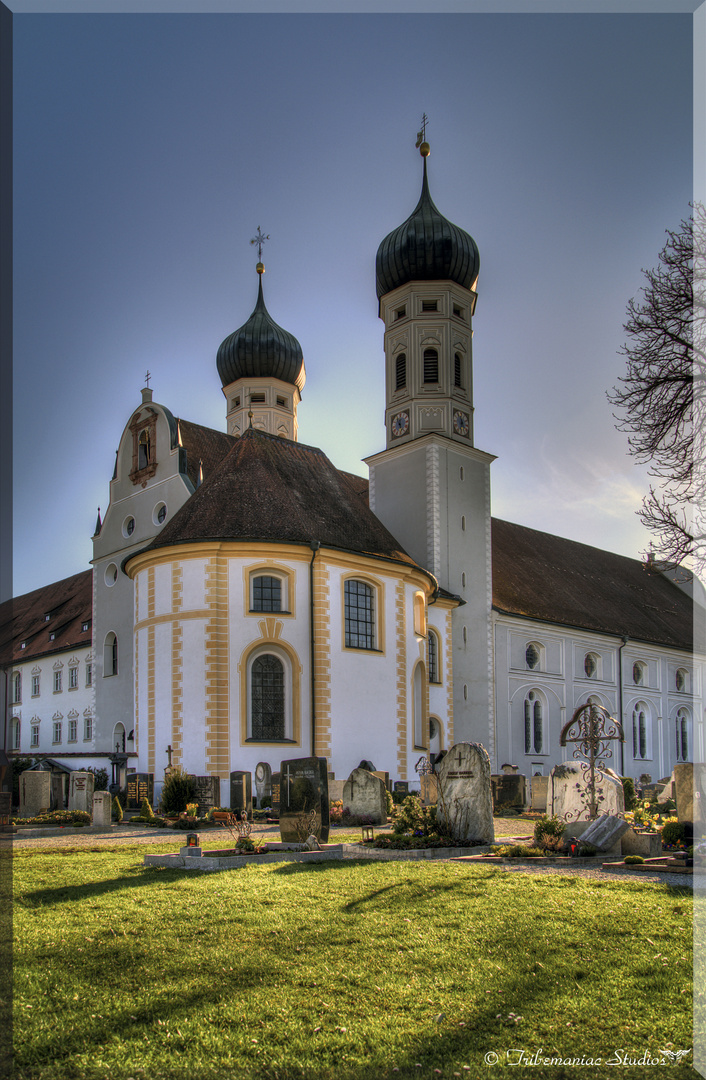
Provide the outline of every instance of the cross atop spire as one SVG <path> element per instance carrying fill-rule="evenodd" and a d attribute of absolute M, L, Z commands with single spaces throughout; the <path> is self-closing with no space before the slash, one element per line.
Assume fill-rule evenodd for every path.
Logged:
<path fill-rule="evenodd" d="M 421 130 L 417 134 L 416 148 L 421 148 L 422 144 L 426 142 L 426 126 L 428 122 L 428 118 L 425 112 L 422 115 L 422 121 Z"/>
<path fill-rule="evenodd" d="M 259 225 L 258 226 L 256 236 L 250 240 L 251 245 L 256 243 L 258 247 L 258 259 L 261 263 L 262 257 L 262 247 L 263 243 L 270 239 L 269 234 L 263 234 Z"/>
<path fill-rule="evenodd" d="M 149 369 L 146 371 L 145 378 L 145 386 L 149 388 L 149 383 L 151 376 Z"/>

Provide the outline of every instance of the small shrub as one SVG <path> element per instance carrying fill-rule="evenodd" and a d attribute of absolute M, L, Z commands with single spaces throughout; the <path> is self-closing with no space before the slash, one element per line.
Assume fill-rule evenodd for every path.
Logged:
<path fill-rule="evenodd" d="M 556 816 L 543 815 L 535 823 L 533 839 L 535 846 L 542 846 L 541 839 L 543 836 L 561 839 L 565 831 L 566 826 L 566 822 Z"/>
<path fill-rule="evenodd" d="M 633 865 L 644 864 L 645 861 L 643 856 L 637 855 L 628 855 L 624 857 L 624 861 L 625 865 Z"/>
<path fill-rule="evenodd" d="M 143 799 L 139 816 L 141 820 L 149 821 L 154 820 L 154 813 L 148 799 Z"/>
<path fill-rule="evenodd" d="M 550 834 L 543 831 L 538 837 L 535 837 L 537 846 L 546 852 L 558 852 L 562 850 L 564 846 L 564 841 L 562 837 Z"/>
<path fill-rule="evenodd" d="M 637 801 L 634 782 L 631 777 L 621 777 L 621 780 L 623 788 L 625 809 L 627 811 L 631 811 L 635 808 Z"/>
<path fill-rule="evenodd" d="M 49 826 L 65 826 L 82 827 L 92 824 L 92 815 L 84 811 L 74 810 L 58 810 L 35 816 L 31 818 L 19 818 L 13 819 L 13 824 Z"/>
<path fill-rule="evenodd" d="M 340 825 L 343 812 L 343 803 L 341 799 L 336 801 L 330 801 L 330 809 L 329 807 L 330 821 L 330 825 Z"/>
<path fill-rule="evenodd" d="M 685 839 L 685 828 L 682 822 L 676 821 L 667 821 L 663 826 L 661 832 L 661 837 L 663 846 L 668 847 L 683 847 Z"/>
<path fill-rule="evenodd" d="M 386 813 L 389 818 L 393 814 L 394 805 L 392 795 L 389 790 L 385 789 L 386 803 Z"/>
<path fill-rule="evenodd" d="M 165 814 L 180 814 L 186 810 L 187 803 L 191 803 L 195 794 L 195 780 L 181 768 L 175 767 L 165 780 L 162 791 L 161 800 L 161 811 Z"/>
<path fill-rule="evenodd" d="M 536 858 L 544 856 L 545 852 L 540 847 L 521 844 L 514 844 L 512 845 L 503 845 L 496 850 L 496 853 L 504 857 L 517 858 Z"/>
<path fill-rule="evenodd" d="M 399 835 L 410 834 L 418 836 L 438 836 L 442 834 L 437 820 L 437 810 L 436 806 L 426 807 L 422 806 L 421 801 L 418 796 L 407 796 L 402 804 L 395 809 L 393 817 L 393 831 Z"/>
<path fill-rule="evenodd" d="M 180 816 L 176 821 L 171 824 L 173 828 L 186 831 L 195 831 L 198 824 L 197 818 L 190 816 Z"/>
<path fill-rule="evenodd" d="M 123 808 L 116 794 L 113 798 L 111 806 L 111 814 L 112 820 L 118 823 L 122 822 L 123 818 Z"/>

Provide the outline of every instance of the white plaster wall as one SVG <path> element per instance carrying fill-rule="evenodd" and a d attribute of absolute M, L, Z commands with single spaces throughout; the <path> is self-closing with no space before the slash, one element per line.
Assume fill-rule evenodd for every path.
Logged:
<path fill-rule="evenodd" d="M 180 564 L 182 571 L 182 611 L 186 612 L 198 610 L 203 610 L 206 605 L 205 592 L 205 580 L 206 560 L 202 558 L 190 558 L 181 560 Z"/>
<path fill-rule="evenodd" d="M 189 618 L 181 620 L 182 636 L 182 719 L 182 761 L 188 764 L 188 770 L 198 775 L 205 774 L 205 727 L 206 705 L 205 682 L 205 640 L 206 620 Z"/>

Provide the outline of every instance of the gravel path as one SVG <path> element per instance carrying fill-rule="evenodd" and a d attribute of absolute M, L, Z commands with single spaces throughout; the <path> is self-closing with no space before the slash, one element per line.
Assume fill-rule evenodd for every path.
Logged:
<path fill-rule="evenodd" d="M 28 835 L 29 830 L 9 835 L 14 850 L 85 849 L 99 850 L 113 846 L 127 846 L 144 847 L 158 843 L 173 842 L 176 846 L 183 835 L 173 830 L 155 829 L 143 830 L 136 826 L 116 825 L 109 831 L 94 831 L 83 828 L 73 829 L 31 830 L 35 835 Z M 604 882 L 628 876 L 634 880 L 666 884 L 692 889 L 694 876 L 680 873 L 638 872 L 625 869 L 610 871 L 597 868 L 531 864 L 520 865 L 500 864 L 500 868 L 510 873 L 561 874 Z M 495 819 L 496 839 L 510 837 L 525 838 L 533 832 L 533 822 L 519 819 Z M 208 846 L 232 846 L 233 836 L 227 829 L 210 829 L 201 835 Z M 251 836 L 279 839 L 279 828 L 273 825 L 254 823 Z M 336 830 L 332 830 L 329 841 L 336 842 Z M 350 836 L 350 829 L 341 835 Z M 9 838 L 7 833 L 2 839 Z"/>

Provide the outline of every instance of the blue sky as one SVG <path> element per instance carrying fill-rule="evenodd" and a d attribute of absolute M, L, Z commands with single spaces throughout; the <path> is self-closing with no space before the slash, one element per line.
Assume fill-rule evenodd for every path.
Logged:
<path fill-rule="evenodd" d="M 97 505 L 106 508 L 116 446 L 150 368 L 155 399 L 179 416 L 224 430 L 225 405 L 215 367 L 217 345 L 253 311 L 257 287 L 251 238 L 259 225 L 272 236 L 264 253 L 266 303 L 276 321 L 296 335 L 303 347 L 308 379 L 299 413 L 301 441 L 319 446 L 343 469 L 365 473 L 361 458 L 384 448 L 383 327 L 377 316 L 373 262 L 379 241 L 412 211 L 419 195 L 422 162 L 414 146 L 422 110 L 429 115 L 431 194 L 442 213 L 474 235 L 482 256 L 474 336 L 475 444 L 498 457 L 492 470 L 494 515 L 637 557 L 650 542 L 634 514 L 649 480 L 628 456 L 626 438 L 616 431 L 605 393 L 621 374 L 624 308 L 642 285 L 641 268 L 654 265 L 668 229 L 678 227 L 692 197 L 692 20 L 690 15 L 465 14 L 451 15 L 15 14 L 14 585 L 18 594 L 88 567 Z"/>

